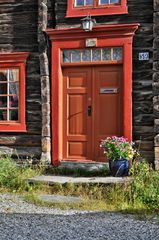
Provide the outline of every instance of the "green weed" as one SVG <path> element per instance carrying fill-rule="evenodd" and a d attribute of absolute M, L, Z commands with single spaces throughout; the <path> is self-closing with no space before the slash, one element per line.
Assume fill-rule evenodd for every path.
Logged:
<path fill-rule="evenodd" d="M 82 203 L 49 203 L 41 202 L 38 198 L 38 193 L 33 195 L 34 196 L 29 195 L 29 197 L 35 204 L 35 202 L 39 204 L 59 207 L 63 209 L 69 209 L 96 210 L 113 210 L 120 211 L 128 213 L 136 213 L 144 216 L 149 213 L 154 214 L 159 214 L 159 173 L 151 168 L 148 163 L 144 162 L 135 162 L 132 167 L 131 172 L 131 181 L 124 184 L 111 184 L 107 185 L 101 184 L 75 184 L 69 183 L 61 185 L 62 184 L 55 184 L 52 186 L 45 188 L 45 192 L 52 194 L 68 195 L 75 196 L 79 196 L 83 199 Z"/>
<path fill-rule="evenodd" d="M 28 178 L 38 174 L 39 172 L 39 170 L 32 169 L 31 167 L 25 166 L 21 166 L 19 167 L 14 160 L 11 159 L 11 157 L 5 155 L 1 155 L 0 158 L 0 188 L 5 188 L 10 190 L 14 192 L 21 191 L 31 191 L 33 188 L 33 186 L 29 185 L 27 181 Z"/>
<path fill-rule="evenodd" d="M 144 215 L 148 213 L 154 214 L 159 213 L 159 172 L 155 171 L 146 163 L 141 161 L 137 162 L 135 161 L 132 167 L 131 172 L 131 181 L 124 184 L 111 184 L 107 185 L 101 184 L 75 184 L 71 183 L 61 184 L 55 184 L 51 186 L 45 185 L 30 185 L 27 181 L 28 178 L 35 175 L 39 175 L 44 169 L 38 166 L 34 170 L 32 166 L 28 167 L 26 164 L 19 167 L 10 157 L 6 156 L 0 156 L 0 191 L 2 187 L 8 189 L 14 192 L 20 192 L 24 196 L 27 201 L 40 205 L 44 206 L 59 207 L 63 209 L 97 210 L 118 211 L 133 213 L 138 213 Z M 50 203 L 42 201 L 38 198 L 39 195 L 46 194 L 58 194 L 68 196 L 80 196 L 82 200 L 81 202 L 71 203 Z"/>
<path fill-rule="evenodd" d="M 131 189 L 130 196 L 131 202 L 134 206 L 137 205 L 144 205 L 146 208 L 158 211 L 159 211 L 159 172 L 153 170 L 149 164 L 145 162 L 141 161 L 140 162 L 134 163 L 131 172 L 132 172 L 133 180 L 131 184 Z"/>

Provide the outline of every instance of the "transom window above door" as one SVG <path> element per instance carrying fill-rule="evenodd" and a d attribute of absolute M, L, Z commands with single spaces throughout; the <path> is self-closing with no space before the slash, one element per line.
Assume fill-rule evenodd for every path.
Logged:
<path fill-rule="evenodd" d="M 106 48 L 101 48 L 83 49 L 72 49 L 62 50 L 62 60 L 63 64 L 72 63 L 94 63 L 101 62 L 105 63 L 122 62 L 123 56 L 123 51 L 122 47 L 108 47 Z"/>
<path fill-rule="evenodd" d="M 88 10 L 91 16 L 110 15 L 120 14 L 124 14 L 128 13 L 127 4 L 127 0 L 68 0 L 67 7 L 67 12 L 66 17 L 76 17 L 85 16 L 88 14 Z"/>

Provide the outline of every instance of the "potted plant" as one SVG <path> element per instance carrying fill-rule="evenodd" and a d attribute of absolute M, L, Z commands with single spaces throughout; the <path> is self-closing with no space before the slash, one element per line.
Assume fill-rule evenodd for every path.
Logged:
<path fill-rule="evenodd" d="M 100 146 L 104 151 L 104 153 L 107 157 L 109 161 L 109 166 L 111 174 L 118 177 L 128 176 L 129 172 L 130 164 L 130 160 L 132 160 L 137 151 L 133 148 L 134 143 L 133 142 L 129 142 L 128 139 L 127 139 L 123 137 L 111 136 L 113 137 L 108 137 L 105 139 L 101 141 L 101 145 Z"/>

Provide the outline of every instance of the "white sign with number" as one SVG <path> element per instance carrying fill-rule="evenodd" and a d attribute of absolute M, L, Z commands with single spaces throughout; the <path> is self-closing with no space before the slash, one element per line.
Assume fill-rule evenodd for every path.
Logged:
<path fill-rule="evenodd" d="M 145 61 L 149 60 L 149 52 L 140 52 L 139 55 L 139 61 Z"/>

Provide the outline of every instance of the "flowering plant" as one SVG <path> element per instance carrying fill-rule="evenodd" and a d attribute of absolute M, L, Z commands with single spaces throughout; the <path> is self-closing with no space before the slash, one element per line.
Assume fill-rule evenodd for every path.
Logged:
<path fill-rule="evenodd" d="M 133 142 L 129 142 L 128 139 L 127 139 L 123 137 L 111 136 L 113 137 L 108 137 L 105 139 L 101 141 L 101 143 L 100 147 L 104 150 L 104 154 L 108 157 L 109 160 L 113 160 L 113 161 L 122 159 L 131 160 L 132 160 L 135 154 L 136 154 L 136 150 L 133 147 L 134 143 Z"/>

